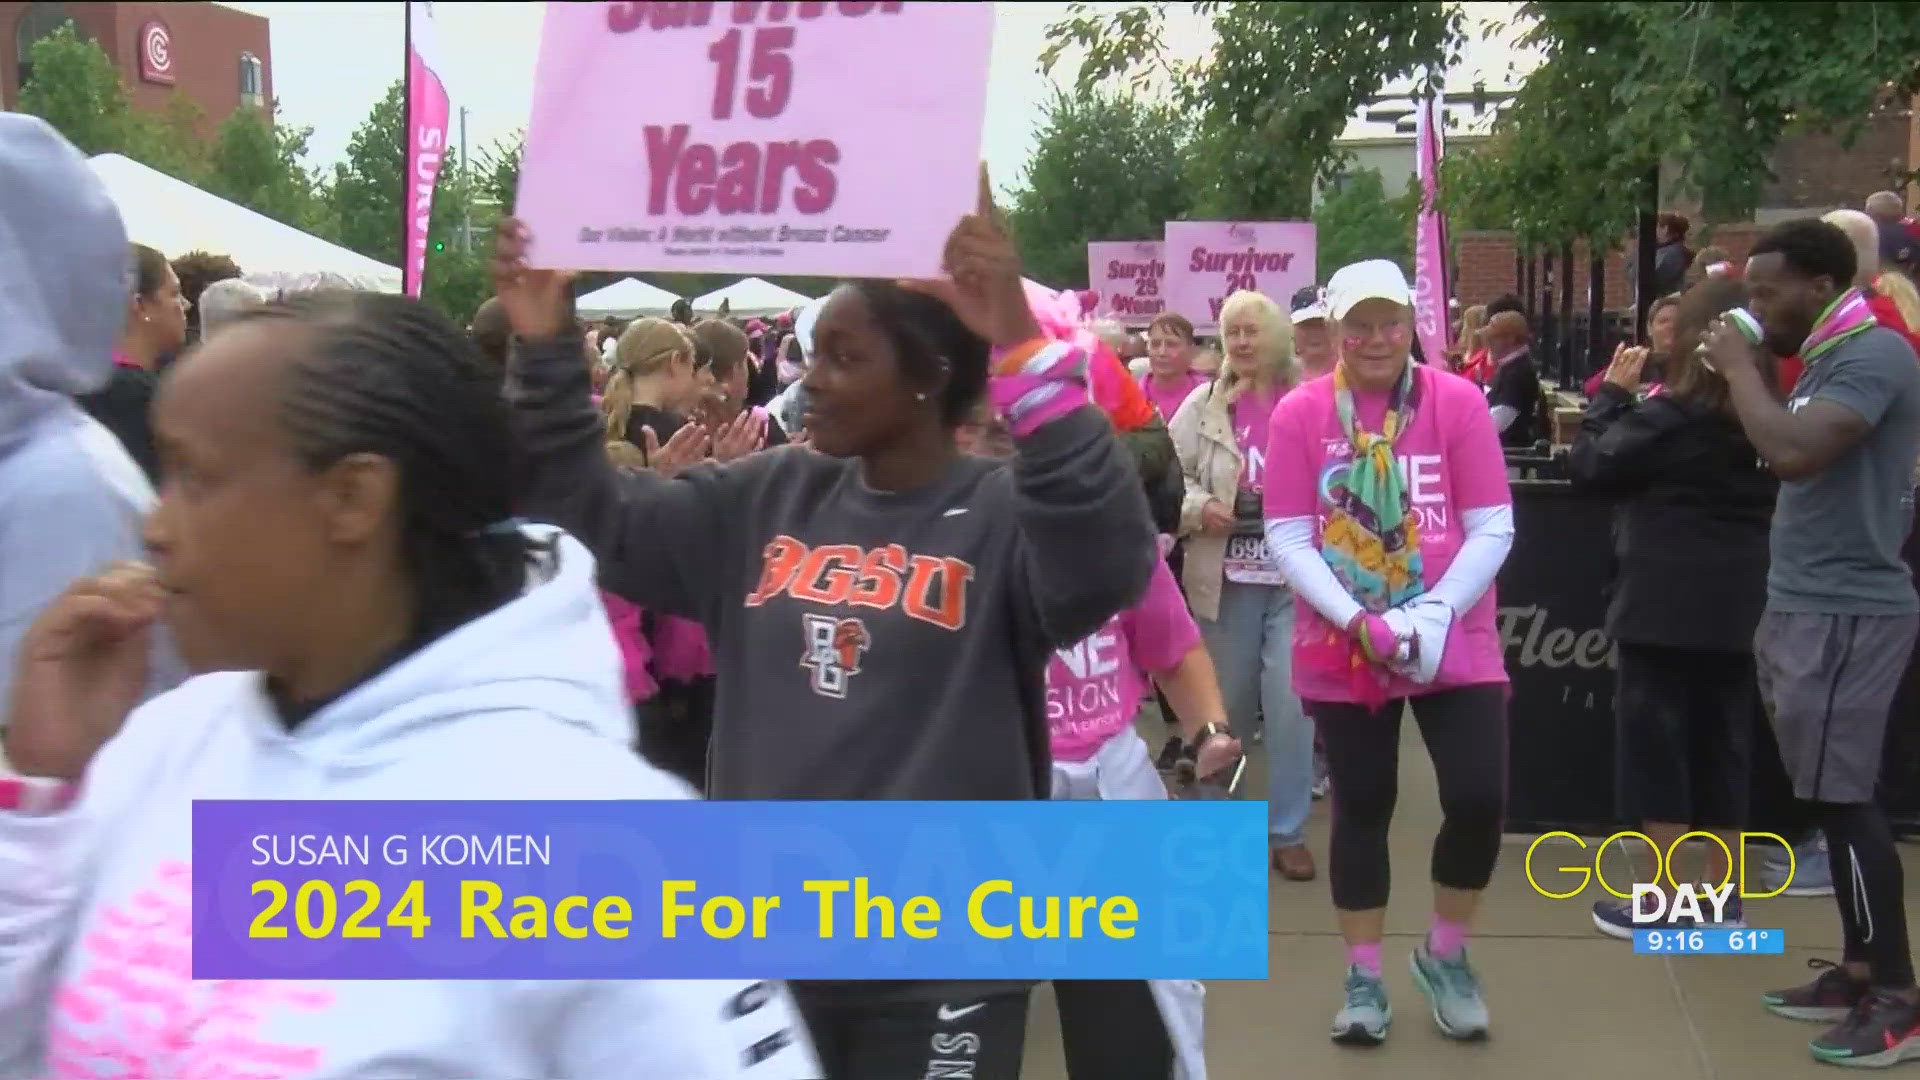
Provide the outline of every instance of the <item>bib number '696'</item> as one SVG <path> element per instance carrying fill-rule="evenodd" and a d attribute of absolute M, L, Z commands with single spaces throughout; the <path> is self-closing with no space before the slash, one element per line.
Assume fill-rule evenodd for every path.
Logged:
<path fill-rule="evenodd" d="M 1225 577 L 1229 581 L 1245 584 L 1283 585 L 1285 581 L 1268 549 L 1263 535 L 1236 535 L 1228 538 L 1224 564 Z"/>

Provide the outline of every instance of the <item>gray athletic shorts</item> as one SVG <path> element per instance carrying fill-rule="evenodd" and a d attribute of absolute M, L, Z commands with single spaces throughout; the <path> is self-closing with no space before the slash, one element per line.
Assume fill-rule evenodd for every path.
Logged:
<path fill-rule="evenodd" d="M 1888 715 L 1920 628 L 1920 615 L 1841 615 L 1768 611 L 1762 617 L 1755 638 L 1755 657 L 1760 692 L 1770 715 L 1783 763 L 1798 799 L 1845 804 L 1871 803 L 1880 772 Z"/>

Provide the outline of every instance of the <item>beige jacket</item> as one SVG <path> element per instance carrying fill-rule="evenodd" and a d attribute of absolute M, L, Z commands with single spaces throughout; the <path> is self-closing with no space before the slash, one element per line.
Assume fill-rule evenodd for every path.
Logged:
<path fill-rule="evenodd" d="M 1235 503 L 1244 462 L 1232 430 L 1230 405 L 1236 394 L 1232 379 L 1217 379 L 1196 389 L 1176 412 L 1168 427 L 1186 483 L 1179 528 L 1185 545 L 1183 585 L 1194 616 L 1211 621 L 1218 618 L 1227 537 L 1201 535 L 1202 510 L 1209 501 L 1217 499 L 1231 510 Z"/>

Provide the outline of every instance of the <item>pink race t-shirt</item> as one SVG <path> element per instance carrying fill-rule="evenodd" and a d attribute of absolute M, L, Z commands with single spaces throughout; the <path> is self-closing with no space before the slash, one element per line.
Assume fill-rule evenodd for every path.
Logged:
<path fill-rule="evenodd" d="M 1199 642 L 1199 633 L 1166 562 L 1156 560 L 1147 593 L 1138 604 L 1112 618 L 1104 627 L 1071 647 L 1057 651 L 1049 662 L 1046 680 L 1051 751 L 1056 760 L 1080 762 L 1091 758 L 1101 745 L 1131 724 L 1152 675 L 1175 667 Z"/>
<path fill-rule="evenodd" d="M 1482 392 L 1471 381 L 1428 365 L 1416 365 L 1416 378 L 1421 380 L 1419 410 L 1394 447 L 1419 528 L 1423 583 L 1430 588 L 1441 579 L 1465 540 L 1463 513 L 1512 503 L 1504 456 Z M 1314 517 L 1316 545 L 1329 513 L 1328 486 L 1351 464 L 1352 450 L 1337 417 L 1332 375 L 1306 382 L 1284 398 L 1271 417 L 1264 502 L 1267 520 Z M 1454 686 L 1507 682 L 1503 652 L 1497 631 L 1495 591 L 1491 586 L 1477 603 L 1453 622 L 1434 682 L 1422 685 L 1391 675 L 1386 684 L 1387 697 L 1401 697 Z M 1347 635 L 1304 603 L 1296 614 L 1293 650 L 1293 689 L 1306 700 L 1343 702 L 1358 700 L 1345 664 Z M 1355 395 L 1366 429 L 1379 431 L 1387 405 L 1386 395 Z"/>
<path fill-rule="evenodd" d="M 1174 415 L 1194 389 L 1210 380 L 1206 373 L 1190 369 L 1186 374 L 1173 381 L 1170 385 L 1162 383 L 1150 372 L 1142 377 L 1140 384 L 1149 401 L 1165 423 L 1170 423 Z"/>
<path fill-rule="evenodd" d="M 1261 493 L 1265 481 L 1268 455 L 1269 420 L 1278 400 L 1276 395 L 1254 391 L 1242 392 L 1230 407 L 1230 421 L 1243 462 L 1240 479 L 1240 488 L 1253 493 Z"/>
<path fill-rule="evenodd" d="M 630 700 L 636 703 L 650 700 L 658 689 L 649 671 L 652 655 L 650 645 L 642 631 L 640 608 L 620 597 L 602 590 L 601 597 L 623 659 L 626 689 Z"/>

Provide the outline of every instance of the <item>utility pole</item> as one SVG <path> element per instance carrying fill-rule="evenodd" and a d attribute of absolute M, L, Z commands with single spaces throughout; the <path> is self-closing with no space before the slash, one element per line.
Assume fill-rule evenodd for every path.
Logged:
<path fill-rule="evenodd" d="M 471 174 L 467 151 L 466 124 L 468 109 L 462 105 L 459 109 L 459 139 L 462 186 L 462 206 L 463 214 L 461 240 L 461 251 L 471 254 L 471 209 L 472 195 Z"/>

